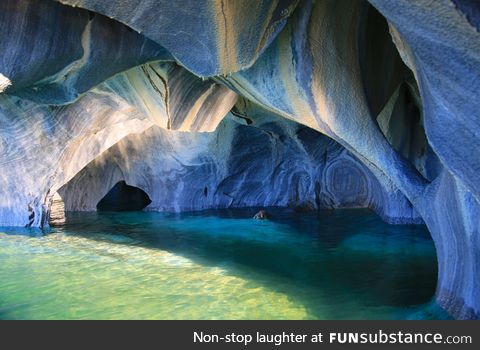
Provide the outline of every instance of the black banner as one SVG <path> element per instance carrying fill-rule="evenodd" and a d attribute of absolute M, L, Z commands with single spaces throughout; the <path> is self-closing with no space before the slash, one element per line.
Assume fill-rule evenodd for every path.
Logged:
<path fill-rule="evenodd" d="M 104 345 L 110 348 L 116 347 L 137 349 L 146 347 L 155 349 L 315 349 L 479 349 L 480 321 L 134 321 L 116 321 L 112 322 L 98 321 L 3 321 L 1 325 L 0 335 L 4 344 L 16 344 L 16 348 L 29 345 L 33 339 L 36 345 L 59 346 L 65 349 L 71 346 L 88 348 Z"/>

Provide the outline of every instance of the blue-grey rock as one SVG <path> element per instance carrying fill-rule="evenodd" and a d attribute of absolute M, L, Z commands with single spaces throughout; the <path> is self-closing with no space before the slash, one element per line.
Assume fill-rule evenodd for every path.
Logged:
<path fill-rule="evenodd" d="M 173 1 L 167 0 L 129 0 L 115 1 L 93 0 L 56 0 L 68 5 L 85 8 L 107 16 L 125 24 L 166 48 L 180 64 L 199 76 L 210 76 L 231 73 L 252 65 L 263 50 L 283 27 L 286 19 L 293 10 L 298 0 L 208 0 L 202 1 L 180 0 Z"/>
<path fill-rule="evenodd" d="M 153 125 L 165 128 L 186 131 L 213 131 L 236 101 L 236 94 L 224 87 L 207 80 L 203 81 L 173 63 L 152 63 L 135 68 L 111 78 L 83 95 L 74 103 L 64 106 L 50 106 L 8 95 L 0 95 L 0 128 L 2 137 L 0 141 L 0 195 L 2 199 L 0 209 L 0 226 L 43 226 L 47 224 L 49 206 L 54 193 L 92 160 L 127 135 L 141 132 Z"/>
<path fill-rule="evenodd" d="M 464 183 L 475 195 L 479 200 L 480 196 L 480 180 L 478 173 L 480 166 L 480 100 L 477 95 L 480 90 L 480 33 L 468 18 L 469 14 L 462 11 L 474 11 L 475 6 L 462 1 L 453 2 L 449 0 L 430 1 L 394 0 L 373 0 L 371 1 L 388 20 L 403 42 L 404 52 L 418 81 L 424 108 L 425 129 L 429 142 L 437 155 L 452 174 L 461 179 Z M 465 162 L 464 155 L 466 151 L 469 155 L 469 161 Z M 457 7 L 455 3 L 461 3 L 466 5 Z"/>
<path fill-rule="evenodd" d="M 67 6 L 52 0 L 5 0 L 0 3 L 0 194 L 0 225 L 44 226 L 53 194 L 62 187 L 68 208 L 93 210 L 100 197 L 120 179 L 145 190 L 152 198 L 149 210 L 188 210 L 217 207 L 282 205 L 307 208 L 370 207 L 389 222 L 425 221 L 435 242 L 439 266 L 436 301 L 455 318 L 480 318 L 480 178 L 480 55 L 479 6 L 473 0 L 371 0 L 367 1 L 305 0 L 132 1 L 58 0 Z M 89 185 L 96 190 L 82 195 L 71 196 Z"/>
<path fill-rule="evenodd" d="M 0 62 L 0 73 L 11 82 L 8 87 L 0 88 L 0 92 L 12 94 L 44 104 L 63 104 L 71 102 L 96 85 L 116 74 L 149 61 L 160 60 L 173 60 L 171 56 L 165 49 L 123 25 L 98 14 L 58 4 L 52 1 L 24 0 L 6 0 L 0 2 L 0 47 L 4 48 Z"/>
<path fill-rule="evenodd" d="M 199 134 L 177 132 L 153 127 L 140 134 L 128 136 L 90 163 L 58 192 L 64 200 L 66 211 L 94 211 L 102 198 L 120 181 L 139 188 L 147 193 L 152 202 L 145 210 L 179 212 L 215 208 L 283 206 L 309 210 L 317 208 L 371 208 L 388 220 L 394 222 L 418 222 L 419 216 L 400 192 L 385 189 L 368 169 L 340 145 L 317 132 L 293 122 L 279 120 L 267 112 L 256 110 L 254 114 L 249 114 L 254 120 L 249 126 L 238 124 L 231 115 L 223 121 L 215 132 Z"/>
<path fill-rule="evenodd" d="M 413 72 L 416 83 L 412 84 L 410 76 L 405 75 L 384 106 L 373 108 L 377 102 L 367 97 L 373 80 L 365 78 L 366 65 L 361 61 L 369 57 L 358 44 L 358 38 L 366 38 L 361 26 L 368 7 L 364 2 L 303 1 L 277 38 L 251 68 L 226 77 L 216 78 L 242 95 L 278 115 L 294 120 L 324 133 L 340 143 L 366 164 L 381 181 L 393 183 L 409 200 L 423 218 L 434 236 L 445 230 L 451 230 L 468 242 L 468 248 L 455 250 L 453 237 L 449 240 L 436 239 L 439 260 L 456 267 L 455 275 L 440 269 L 437 295 L 442 295 L 442 305 L 458 317 L 478 317 L 480 300 L 475 293 L 480 287 L 480 280 L 475 272 L 480 262 L 480 248 L 477 241 L 465 237 L 478 237 L 479 225 L 472 215 L 479 208 L 478 194 L 479 128 L 478 101 L 480 65 L 478 64 L 480 39 L 476 30 L 461 12 L 449 1 L 372 1 L 390 22 L 389 31 L 402 59 Z M 471 192 L 468 202 L 454 206 L 431 213 L 433 203 L 452 196 L 464 198 L 464 191 Z M 409 85 L 411 104 L 418 112 L 408 112 L 406 103 L 398 100 L 399 95 L 406 92 L 404 83 Z M 448 187 L 437 180 L 444 171 L 455 177 L 458 186 Z M 447 289 L 442 281 L 456 285 L 468 285 L 466 289 Z M 398 77 L 384 76 L 386 87 L 392 78 L 398 82 Z M 459 305 L 470 312 L 457 312 Z M 466 261 L 463 256 L 468 252 L 472 258 Z M 406 119 L 411 117 L 416 113 L 418 121 Z M 449 223 L 448 217 L 453 217 L 454 225 Z M 456 300 L 451 305 L 444 300 Z"/>

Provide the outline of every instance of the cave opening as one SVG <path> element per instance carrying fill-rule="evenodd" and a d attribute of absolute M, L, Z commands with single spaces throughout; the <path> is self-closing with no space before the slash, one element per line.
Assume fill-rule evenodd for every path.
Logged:
<path fill-rule="evenodd" d="M 128 185 L 125 181 L 119 181 L 98 203 L 96 207 L 98 211 L 141 211 L 152 202 L 148 195 L 142 190 L 140 188 Z"/>
<path fill-rule="evenodd" d="M 58 192 L 55 192 L 52 198 L 50 207 L 49 212 L 49 219 L 48 221 L 49 225 L 54 226 L 61 225 L 65 224 L 66 220 L 65 213 L 65 204 L 62 197 L 61 196 Z"/>
<path fill-rule="evenodd" d="M 258 7 L 242 1 L 224 9 L 224 2 L 206 3 L 184 0 L 191 11 L 180 11 L 166 1 L 159 6 L 126 0 L 99 6 L 97 1 L 58 0 L 54 1 L 17 0 L 0 2 L 1 31 L 5 59 L 0 60 L 1 197 L 0 214 L 2 282 L 0 318 L 61 318 L 67 315 L 112 318 L 125 309 L 138 315 L 193 318 L 268 317 L 260 307 L 276 306 L 271 318 L 340 317 L 339 304 L 349 318 L 374 318 L 368 306 L 416 305 L 433 295 L 433 276 L 439 276 L 434 300 L 456 318 L 480 318 L 479 182 L 480 156 L 480 97 L 480 13 L 479 0 L 415 1 L 362 0 L 357 2 L 266 0 Z M 253 306 L 250 314 L 240 314 L 235 309 L 204 313 L 232 301 L 232 307 Z M 11 236 L 13 226 L 22 234 L 45 234 L 45 238 L 34 240 Z M 229 212 L 213 217 L 204 211 L 211 210 L 243 210 L 236 218 Z M 202 299 L 187 304 L 185 295 L 193 286 Z M 268 211 L 269 220 L 251 220 L 258 207 Z M 290 310 L 279 308 L 303 295 Z M 398 316 L 385 309 L 375 317 Z M 379 286 L 368 295 L 360 294 L 373 284 Z M 114 315 L 99 314 L 107 304 Z M 176 287 L 158 281 L 178 281 Z M 197 282 L 204 282 L 212 272 L 209 286 Z M 82 304 L 98 310 L 80 310 Z M 438 272 L 431 267 L 436 257 Z M 305 309 L 309 314 L 290 313 Z"/>
<path fill-rule="evenodd" d="M 392 148 L 412 166 L 416 169 L 426 182 L 432 182 L 441 172 L 442 167 L 439 158 L 430 145 L 425 129 L 424 120 L 424 104 L 417 79 L 417 73 L 407 44 L 399 34 L 395 25 L 387 20 L 375 7 L 367 3 L 361 21 L 358 39 L 359 64 L 366 101 L 372 117 L 383 135 Z M 437 269 L 434 274 L 439 282 L 437 249 L 431 259 L 437 264 Z M 434 299 L 436 286 L 432 284 L 430 288 L 430 297 Z M 429 228 L 424 225 L 425 231 L 433 243 L 433 238 Z M 414 206 L 407 200 L 410 207 Z"/>
<path fill-rule="evenodd" d="M 396 43 L 395 34 L 396 30 L 376 8 L 368 4 L 364 12 L 362 29 L 358 37 L 359 56 L 364 90 L 372 117 L 376 119 L 377 124 L 386 139 L 395 151 L 409 162 L 426 180 L 431 181 L 439 174 L 439 161 L 437 156 L 431 148 L 428 141 L 424 127 L 423 104 L 415 74 L 407 64 L 408 57 L 406 52 L 401 52 L 403 43 Z"/>

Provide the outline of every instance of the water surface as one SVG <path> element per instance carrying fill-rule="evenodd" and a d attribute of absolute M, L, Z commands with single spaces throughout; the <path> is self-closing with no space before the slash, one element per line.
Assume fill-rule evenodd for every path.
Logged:
<path fill-rule="evenodd" d="M 296 213 L 290 210 L 271 208 L 273 219 L 268 221 L 251 220 L 256 209 L 228 210 L 178 214 L 143 212 L 101 213 L 67 213 L 66 222 L 43 232 L 21 229 L 0 229 L 0 318 L 7 319 L 398 319 L 410 317 L 428 304 L 435 290 L 437 267 L 434 247 L 426 227 L 416 225 L 388 225 L 368 210 L 339 210 L 314 213 Z"/>

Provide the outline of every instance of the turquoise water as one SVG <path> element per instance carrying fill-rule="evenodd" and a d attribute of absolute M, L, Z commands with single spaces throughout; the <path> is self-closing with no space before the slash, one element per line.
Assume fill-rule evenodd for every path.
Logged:
<path fill-rule="evenodd" d="M 5 319 L 395 319 L 408 318 L 426 308 L 435 290 L 437 272 L 435 250 L 425 226 L 397 226 L 385 224 L 374 214 L 367 210 L 339 210 L 314 213 L 297 213 L 284 209 L 270 209 L 272 220 L 260 221 L 250 219 L 257 210 L 245 209 L 178 214 L 141 212 L 103 213 L 68 213 L 65 222 L 45 232 L 21 229 L 0 229 L 0 318 Z"/>

